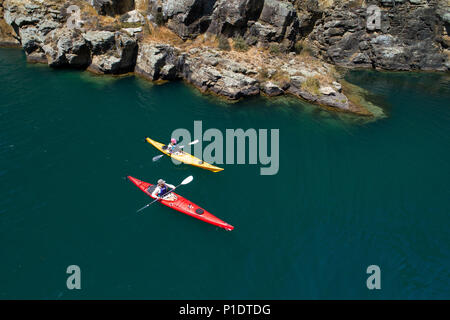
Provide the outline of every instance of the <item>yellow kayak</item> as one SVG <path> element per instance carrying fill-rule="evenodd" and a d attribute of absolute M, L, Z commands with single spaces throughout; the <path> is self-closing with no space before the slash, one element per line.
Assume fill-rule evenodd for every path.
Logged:
<path fill-rule="evenodd" d="M 165 145 L 156 141 L 153 140 L 147 137 L 146 140 L 149 143 L 166 155 L 175 159 L 183 163 L 191 165 L 208 170 L 209 170 L 213 172 L 218 172 L 223 170 L 225 169 L 210 164 L 203 161 L 183 151 L 180 152 L 182 153 L 176 154 L 171 154 L 164 149 Z"/>

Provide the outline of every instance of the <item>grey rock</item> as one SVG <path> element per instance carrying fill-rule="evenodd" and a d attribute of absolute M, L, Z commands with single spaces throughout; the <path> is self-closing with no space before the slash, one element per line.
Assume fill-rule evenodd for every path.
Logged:
<path fill-rule="evenodd" d="M 264 1 L 256 0 L 219 0 L 216 4 L 212 17 L 212 21 L 210 26 L 208 32 L 215 34 L 222 34 L 228 37 L 232 37 L 244 34 L 250 21 L 256 21 L 260 15 L 263 8 Z"/>
<path fill-rule="evenodd" d="M 335 64 L 350 67 L 373 67 L 381 69 L 394 70 L 445 70 L 445 57 L 442 46 L 445 42 L 445 30 L 440 19 L 446 11 L 442 6 L 437 5 L 434 1 L 426 4 L 422 1 L 382 1 L 383 6 L 396 4 L 394 8 L 382 11 L 382 18 L 381 29 L 374 32 L 366 30 L 366 10 L 341 6 L 325 12 L 324 18 L 319 20 L 314 29 L 308 37 L 315 46 L 317 54 Z"/>
<path fill-rule="evenodd" d="M 179 51 L 170 45 L 165 44 L 143 43 L 140 47 L 135 68 L 135 72 L 151 80 L 156 80 L 160 79 L 167 80 L 173 80 L 177 78 L 181 68 L 182 57 L 180 55 Z"/>
<path fill-rule="evenodd" d="M 203 91 L 210 91 L 232 100 L 236 100 L 248 96 L 256 95 L 260 93 L 259 81 L 251 77 L 241 73 L 235 72 L 229 69 L 218 69 L 206 63 L 204 59 L 209 59 L 213 53 L 209 52 L 204 52 L 196 56 L 187 56 L 183 64 L 181 75 L 184 79 L 198 88 Z M 231 65 L 233 61 L 224 61 L 224 65 Z M 246 69 L 246 67 L 242 65 L 241 69 Z"/>
<path fill-rule="evenodd" d="M 320 89 L 319 90 L 322 95 L 335 96 L 337 93 L 332 87 L 328 86 L 324 87 L 320 87 Z"/>
<path fill-rule="evenodd" d="M 48 34 L 51 31 L 59 27 L 60 27 L 60 23 L 57 22 L 52 20 L 45 20 L 41 23 L 39 23 L 38 28 L 39 31 L 44 35 Z"/>
<path fill-rule="evenodd" d="M 26 58 L 28 63 L 38 63 L 47 64 L 47 59 L 45 53 L 39 50 L 38 50 L 28 54 Z"/>
<path fill-rule="evenodd" d="M 213 11 L 216 0 L 162 0 L 160 1 L 152 1 L 150 4 L 150 12 L 153 17 L 155 17 L 162 14 L 163 18 L 168 21 L 167 26 L 179 36 L 184 39 L 193 38 L 207 30 L 211 21 L 211 15 Z"/>
<path fill-rule="evenodd" d="M 297 88 L 301 88 L 302 83 L 303 83 L 306 81 L 306 77 L 302 76 L 291 76 L 290 78 L 291 84 L 292 86 Z"/>
<path fill-rule="evenodd" d="M 262 86 L 262 90 L 266 95 L 271 96 L 277 96 L 282 94 L 285 92 L 279 86 L 269 81 L 269 82 L 264 83 Z"/>
<path fill-rule="evenodd" d="M 114 16 L 119 14 L 123 14 L 130 11 L 134 9 L 135 4 L 135 0 L 88 0 L 89 3 L 94 6 L 98 13 L 102 15 L 107 15 Z"/>
<path fill-rule="evenodd" d="M 93 72 L 104 74 L 120 74 L 130 72 L 134 70 L 136 64 L 138 48 L 137 41 L 133 38 L 124 33 L 116 32 L 115 37 L 115 43 L 113 48 L 105 53 L 98 55 L 93 55 L 91 64 L 88 69 Z"/>
<path fill-rule="evenodd" d="M 105 53 L 109 50 L 112 49 L 115 44 L 116 39 L 115 38 L 115 33 L 108 31 L 88 31 L 87 33 L 83 34 L 83 38 L 91 45 L 93 54 L 100 54 Z"/>
<path fill-rule="evenodd" d="M 145 23 L 145 19 L 143 15 L 138 11 L 137 10 L 133 10 L 126 13 L 120 17 L 120 21 L 124 23 L 132 23 L 143 24 Z"/>
<path fill-rule="evenodd" d="M 318 97 L 316 101 L 320 104 L 337 108 L 343 110 L 349 110 L 349 103 L 348 99 L 345 95 L 341 93 L 336 92 L 333 94 L 322 94 L 322 95 Z"/>
<path fill-rule="evenodd" d="M 65 29 L 57 29 L 50 33 L 46 40 L 46 44 L 42 46 L 42 50 L 45 52 L 47 60 L 49 66 L 54 67 L 64 67 L 85 68 L 90 64 L 91 58 L 89 46 L 85 39 L 79 34 L 73 30 Z"/>
<path fill-rule="evenodd" d="M 283 28 L 290 24 L 293 20 L 296 15 L 295 9 L 291 3 L 277 0 L 264 0 L 264 6 L 259 19 L 264 22 L 268 23 L 274 26 Z"/>
<path fill-rule="evenodd" d="M 134 28 L 122 28 L 123 32 L 124 31 L 131 36 L 133 36 L 133 37 L 143 32 L 143 28 L 141 27 L 138 27 Z"/>
<path fill-rule="evenodd" d="M 19 34 L 21 41 L 22 46 L 26 53 L 29 54 L 35 51 L 40 48 L 41 44 L 44 42 L 45 38 L 39 31 L 38 28 L 30 26 L 30 27 L 20 29 Z"/>
<path fill-rule="evenodd" d="M 274 42 L 281 37 L 280 36 L 279 28 L 278 30 L 276 27 L 266 23 L 262 22 L 256 22 L 249 27 L 248 36 L 256 39 L 260 42 Z"/>

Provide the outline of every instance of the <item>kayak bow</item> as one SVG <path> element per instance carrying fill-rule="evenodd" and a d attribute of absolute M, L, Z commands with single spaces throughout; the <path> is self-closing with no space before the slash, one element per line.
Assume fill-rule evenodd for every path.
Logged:
<path fill-rule="evenodd" d="M 171 154 L 164 149 L 165 145 L 156 141 L 153 140 L 147 137 L 146 140 L 149 143 L 159 150 L 161 152 L 168 156 L 173 158 L 183 163 L 191 165 L 208 170 L 212 171 L 213 172 L 219 172 L 225 169 L 210 164 L 199 159 L 185 152 L 183 152 L 180 154 Z"/>
<path fill-rule="evenodd" d="M 234 229 L 234 227 L 218 218 L 213 215 L 197 205 L 184 198 L 179 195 L 172 192 L 170 197 L 167 199 L 161 199 L 159 202 L 164 205 L 195 218 L 230 231 Z M 154 198 L 151 194 L 156 186 L 146 182 L 140 180 L 130 176 L 127 178 L 136 185 L 140 189 L 145 193 L 152 198 Z"/>

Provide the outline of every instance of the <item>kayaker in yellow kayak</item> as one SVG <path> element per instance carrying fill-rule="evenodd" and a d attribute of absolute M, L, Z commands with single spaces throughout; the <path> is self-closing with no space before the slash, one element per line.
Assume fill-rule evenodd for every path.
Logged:
<path fill-rule="evenodd" d="M 152 197 L 158 198 L 158 199 L 162 198 L 173 189 L 175 189 L 175 186 L 167 183 L 162 179 L 159 179 L 157 183 L 157 185 L 152 193 Z"/>
<path fill-rule="evenodd" d="M 173 138 L 172 138 L 167 146 L 166 151 L 170 153 L 171 154 L 177 154 L 182 152 L 182 151 L 177 145 L 177 140 Z"/>

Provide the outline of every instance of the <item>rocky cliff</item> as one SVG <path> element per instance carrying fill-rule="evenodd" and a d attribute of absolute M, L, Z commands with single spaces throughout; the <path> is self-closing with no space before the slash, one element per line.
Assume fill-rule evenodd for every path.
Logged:
<path fill-rule="evenodd" d="M 450 11 L 449 1 L 412 1 L 251 0 L 73 0 L 3 0 L 0 7 L 3 18 L 0 27 L 2 37 L 11 43 L 20 41 L 29 61 L 46 63 L 55 68 L 79 68 L 105 74 L 120 74 L 134 72 L 151 80 L 171 80 L 182 79 L 207 92 L 212 92 L 232 100 L 259 94 L 273 96 L 288 93 L 318 104 L 338 110 L 367 115 L 371 114 L 352 99 L 341 83 L 340 77 L 333 65 L 400 70 L 424 70 L 447 71 L 449 67 L 449 29 Z M 379 26 L 367 25 L 373 14 L 366 9 L 372 4 L 377 4 L 380 13 Z"/>
<path fill-rule="evenodd" d="M 364 67 L 391 70 L 424 70 L 447 71 L 450 67 L 450 53 L 449 49 L 450 41 L 449 33 L 450 29 L 450 0 L 436 1 L 412 0 L 406 1 L 384 1 L 366 1 L 368 5 L 372 4 L 379 5 L 381 15 L 378 27 L 369 28 L 366 23 L 370 17 L 366 7 L 353 7 L 349 4 L 341 5 L 339 10 L 325 11 L 321 19 L 317 21 L 313 31 L 309 34 L 308 39 L 315 45 L 316 53 L 330 62 L 347 67 Z"/>
<path fill-rule="evenodd" d="M 0 46 L 7 47 L 16 47 L 20 46 L 20 44 L 19 40 L 12 27 L 5 22 L 4 18 L 4 14 L 3 1 L 0 1 Z"/>
<path fill-rule="evenodd" d="M 349 67 L 372 67 L 390 70 L 430 70 L 445 71 L 449 69 L 450 21 L 450 1 L 446 0 L 381 0 L 375 1 L 349 0 L 292 0 L 288 1 L 272 0 L 150 0 L 148 9 L 153 17 L 157 17 L 166 23 L 170 29 L 183 39 L 194 38 L 200 34 L 206 32 L 231 38 L 241 36 L 246 39 L 247 44 L 266 48 L 276 43 L 281 51 L 286 52 L 305 49 L 331 63 Z M 367 10 L 372 5 L 379 7 L 380 17 L 379 25 L 372 28 L 367 25 L 374 13 Z"/>

